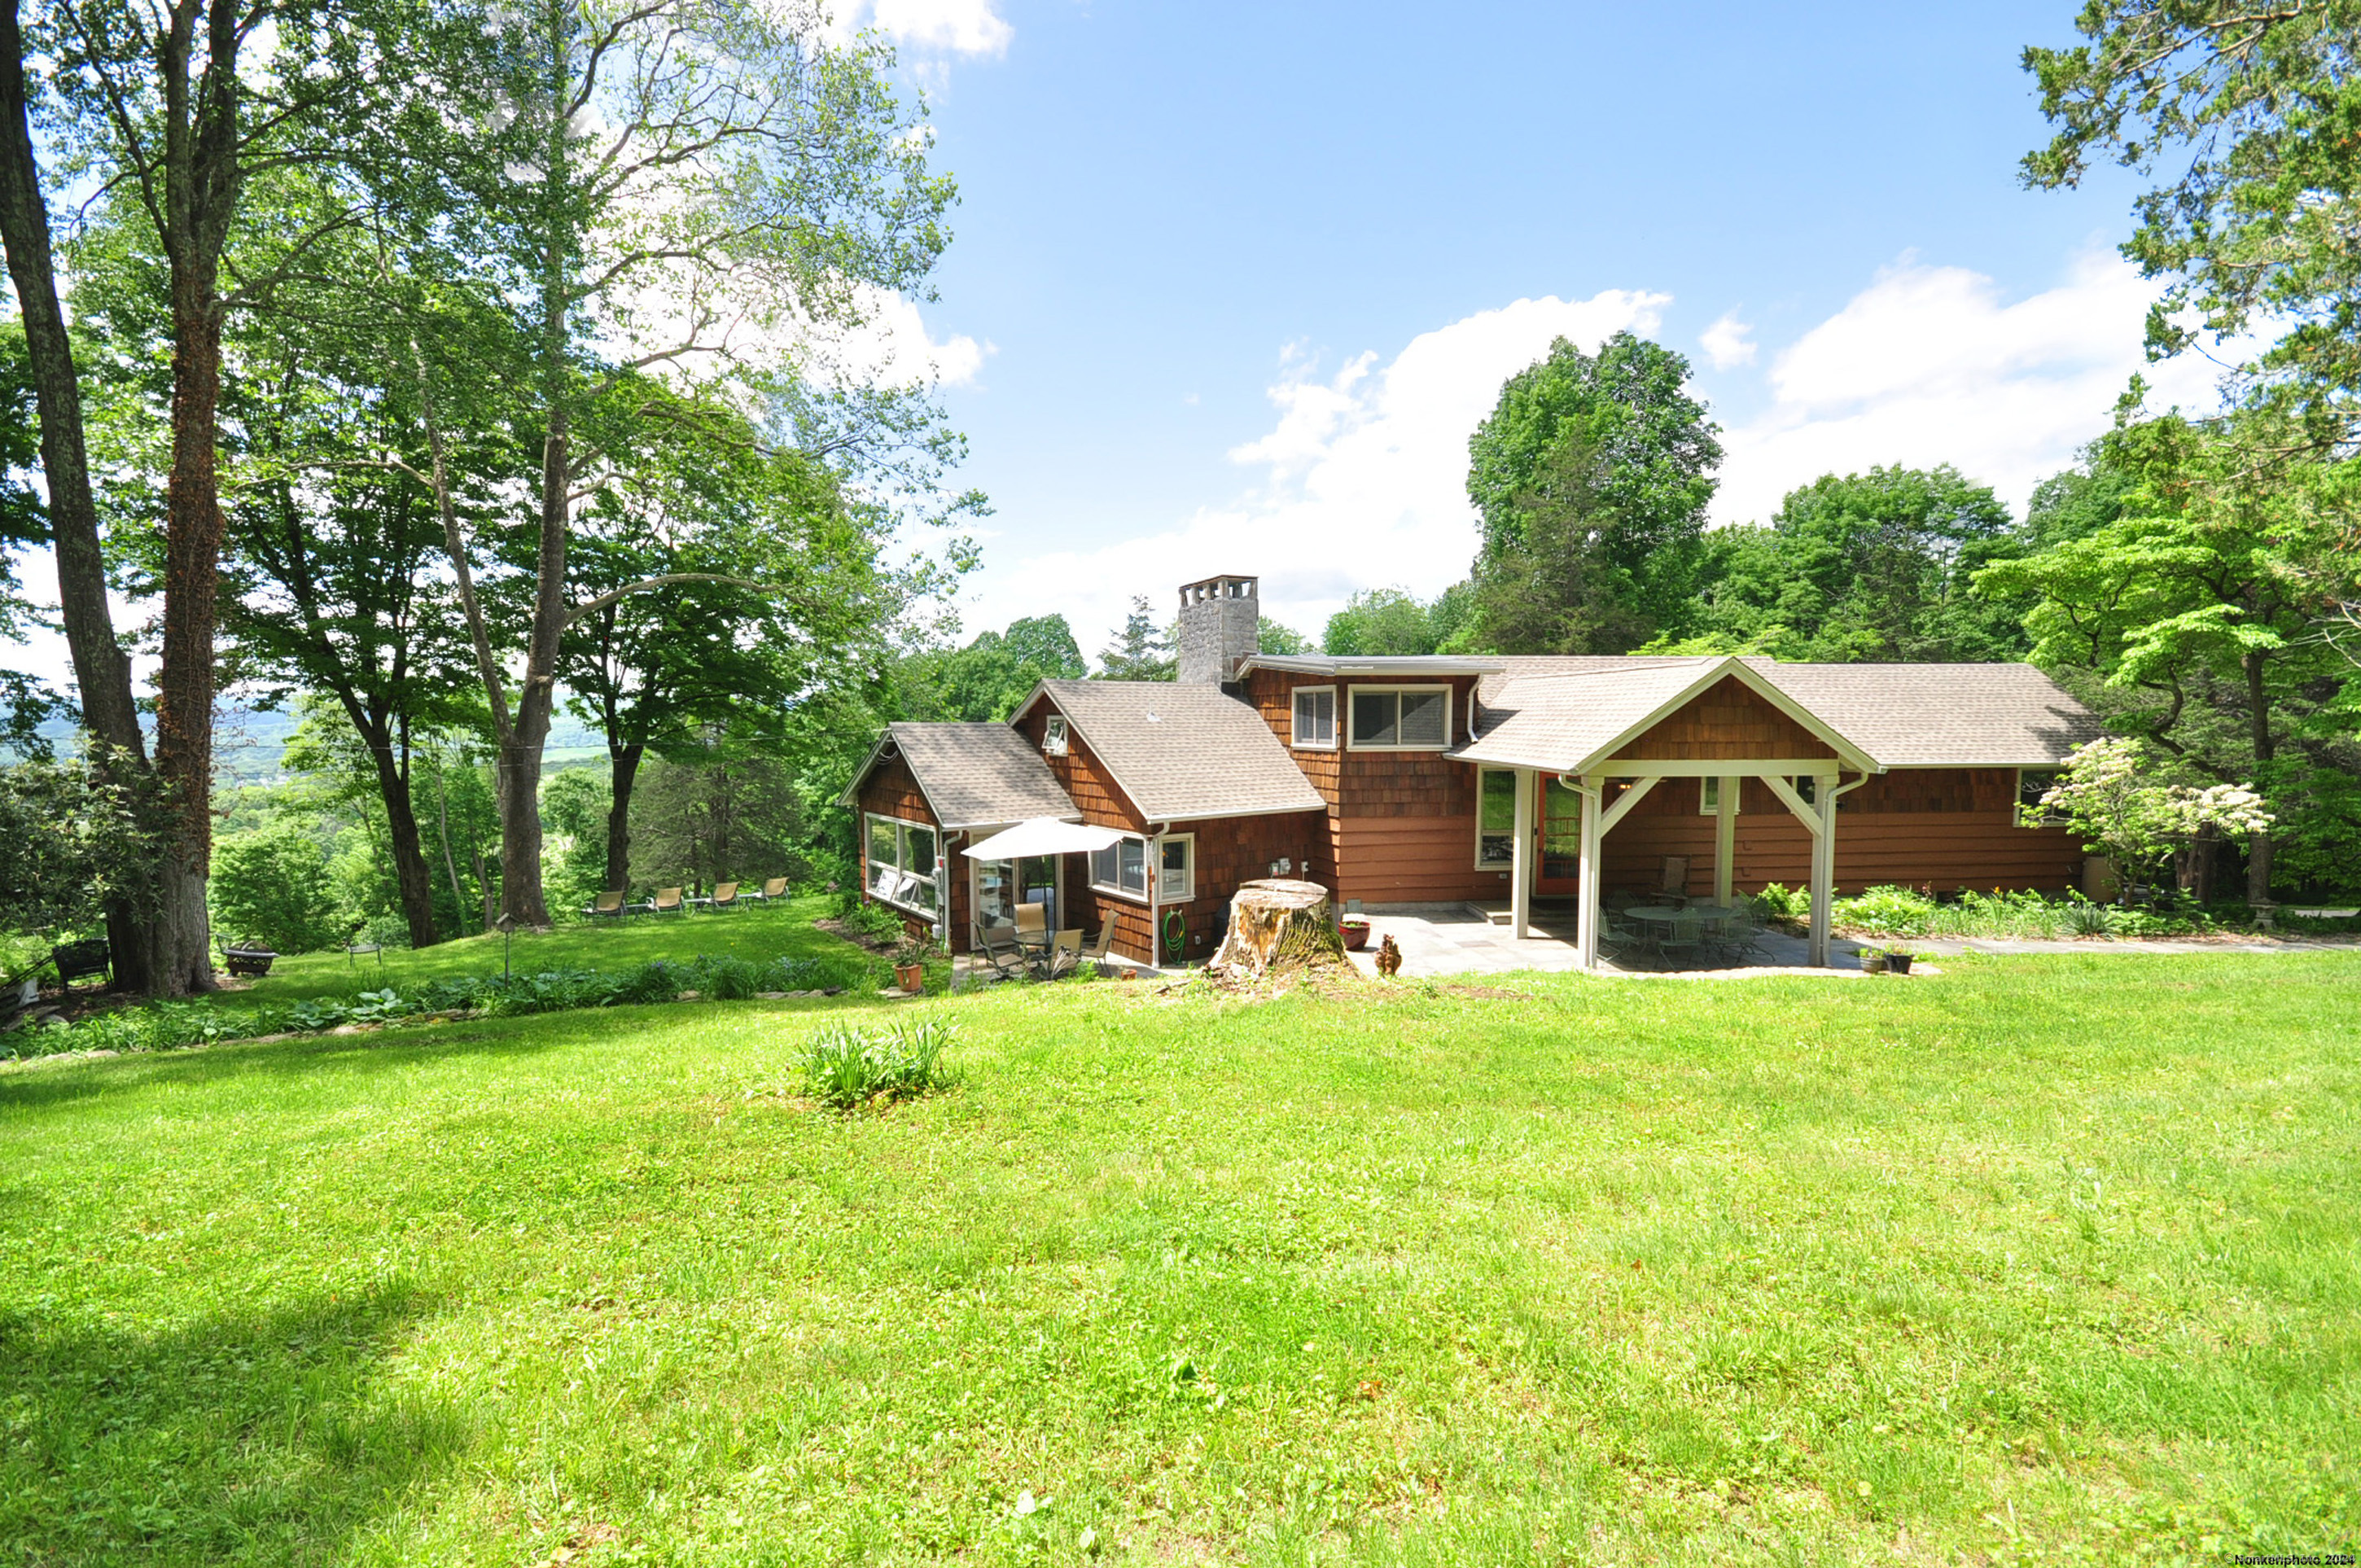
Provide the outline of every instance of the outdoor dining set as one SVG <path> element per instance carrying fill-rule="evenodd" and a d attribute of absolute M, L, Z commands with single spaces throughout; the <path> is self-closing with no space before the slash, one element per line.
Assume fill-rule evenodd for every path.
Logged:
<path fill-rule="evenodd" d="M 591 919 L 619 919 L 637 916 L 681 915 L 694 909 L 720 911 L 784 899 L 787 896 L 788 878 L 777 877 L 765 881 L 758 890 L 735 881 L 716 883 L 710 895 L 688 895 L 681 886 L 657 888 L 646 901 L 629 901 L 622 892 L 602 892 L 581 913 Z"/>
<path fill-rule="evenodd" d="M 1044 906 L 1037 902 L 1016 905 L 1013 922 L 995 922 L 979 927 L 974 934 L 974 951 L 1000 978 L 1060 979 L 1086 964 L 1100 965 L 1107 959 L 1115 932 L 1114 921 L 1105 921 L 1093 942 L 1085 947 L 1083 931 L 1078 927 L 1051 932 Z"/>

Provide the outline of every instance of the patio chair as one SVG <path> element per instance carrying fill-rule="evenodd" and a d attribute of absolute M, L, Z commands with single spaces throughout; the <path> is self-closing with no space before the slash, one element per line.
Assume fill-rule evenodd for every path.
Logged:
<path fill-rule="evenodd" d="M 650 913 L 659 915 L 668 913 L 683 915 L 686 911 L 684 890 L 680 885 L 657 889 L 649 905 Z"/>
<path fill-rule="evenodd" d="M 733 909 L 741 907 L 743 903 L 740 889 L 741 884 L 737 881 L 717 883 L 707 905 L 713 910 Z"/>
<path fill-rule="evenodd" d="M 1082 956 L 1083 961 L 1095 966 L 1104 966 L 1108 959 L 1115 931 L 1115 923 L 1112 920 L 1104 920 L 1095 940 L 1085 948 Z"/>
<path fill-rule="evenodd" d="M 1661 881 L 1657 894 L 1662 900 L 1677 904 L 1686 903 L 1690 858 L 1686 856 L 1669 855 L 1663 858 Z"/>
<path fill-rule="evenodd" d="M 96 977 L 104 984 L 111 980 L 111 948 L 107 938 L 98 938 L 59 945 L 51 948 L 51 961 L 58 972 L 61 990 L 69 991 L 78 979 Z M 261 968 L 254 972 L 266 974 L 269 965 L 266 958 Z M 232 959 L 231 973 L 243 973 Z"/>
<path fill-rule="evenodd" d="M 591 904 L 583 910 L 585 916 L 594 920 L 604 918 L 620 921 L 625 912 L 625 894 L 620 891 L 599 893 Z"/>
<path fill-rule="evenodd" d="M 1049 939 L 1046 906 L 1036 903 L 1027 903 L 1016 905 L 1014 927 L 1015 938 L 1020 947 L 1034 948 L 1046 948 Z"/>
<path fill-rule="evenodd" d="M 1602 951 L 1620 956 L 1645 944 L 1645 934 L 1630 924 L 1617 917 L 1620 912 L 1601 909 L 1598 941 Z M 1631 907 L 1628 900 L 1624 907 Z"/>
<path fill-rule="evenodd" d="M 1044 962 L 1045 977 L 1054 980 L 1074 971 L 1081 964 L 1083 933 L 1080 927 L 1058 931 L 1051 939 Z"/>
<path fill-rule="evenodd" d="M 788 879 L 783 876 L 771 878 L 765 881 L 761 889 L 747 893 L 744 896 L 749 899 L 764 903 L 784 898 L 787 895 Z"/>
<path fill-rule="evenodd" d="M 988 962 L 997 978 L 1016 979 L 1025 977 L 1028 970 L 1028 955 L 1019 943 L 1015 927 L 1004 922 L 996 922 L 977 931 L 972 945 L 974 953 Z"/>
<path fill-rule="evenodd" d="M 1656 949 L 1660 957 L 1670 959 L 1677 956 L 1694 959 L 1702 946 L 1704 927 L 1699 919 L 1685 912 L 1669 923 L 1669 927 L 1657 939 Z"/>

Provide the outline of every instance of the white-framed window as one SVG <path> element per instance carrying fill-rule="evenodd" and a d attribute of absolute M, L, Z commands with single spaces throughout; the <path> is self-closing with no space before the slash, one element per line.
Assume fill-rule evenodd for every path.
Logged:
<path fill-rule="evenodd" d="M 2039 769 L 2021 768 L 2016 771 L 2016 802 L 2026 812 L 2039 813 L 2038 817 L 2031 821 L 2020 820 L 2025 826 L 2064 826 L 2067 819 L 2053 809 L 2043 807 L 2042 796 L 2058 783 L 2063 770 L 2050 768 Z"/>
<path fill-rule="evenodd" d="M 1146 902 L 1147 894 L 1147 842 L 1143 838 L 1127 835 L 1104 849 L 1093 851 L 1090 858 L 1091 878 L 1093 888 Z"/>
<path fill-rule="evenodd" d="M 1290 739 L 1292 746 L 1302 749 L 1334 749 L 1336 742 L 1336 688 L 1333 686 L 1300 687 L 1294 689 Z"/>
<path fill-rule="evenodd" d="M 1069 720 L 1061 714 L 1050 714 L 1045 718 L 1043 751 L 1049 756 L 1066 756 L 1069 751 Z"/>
<path fill-rule="evenodd" d="M 1510 769 L 1479 768 L 1476 867 L 1479 870 L 1508 870 L 1514 862 L 1517 775 Z"/>
<path fill-rule="evenodd" d="M 933 827 L 867 813 L 864 836 L 868 874 L 867 890 L 872 897 L 932 916 L 939 906 L 936 881 L 939 841 Z"/>
<path fill-rule="evenodd" d="M 1389 687 L 1354 686 L 1350 691 L 1349 710 L 1352 749 L 1394 751 L 1441 750 L 1448 745 L 1451 729 L 1451 702 L 1449 686 Z"/>
<path fill-rule="evenodd" d="M 1717 816 L 1719 810 L 1721 779 L 1718 776 L 1704 776 L 1699 779 L 1699 815 Z M 1733 815 L 1742 808 L 1742 782 L 1733 792 Z M 1812 798 L 1806 792 L 1804 796 L 1807 801 Z"/>
<path fill-rule="evenodd" d="M 1157 841 L 1158 901 L 1162 904 L 1185 903 L 1194 898 L 1194 834 L 1167 835 Z"/>

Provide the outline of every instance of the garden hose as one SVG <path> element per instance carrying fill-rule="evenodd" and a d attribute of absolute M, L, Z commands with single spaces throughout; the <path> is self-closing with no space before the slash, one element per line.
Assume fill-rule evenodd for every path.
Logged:
<path fill-rule="evenodd" d="M 1184 912 L 1177 907 L 1166 911 L 1163 925 L 1163 945 L 1167 958 L 1185 958 L 1187 926 Z"/>

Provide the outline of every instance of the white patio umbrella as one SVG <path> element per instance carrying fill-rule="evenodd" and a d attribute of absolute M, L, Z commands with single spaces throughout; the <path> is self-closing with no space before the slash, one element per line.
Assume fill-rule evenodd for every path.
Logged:
<path fill-rule="evenodd" d="M 964 849 L 964 855 L 990 861 L 1073 853 L 1086 853 L 1110 847 L 1123 836 L 1117 830 L 1048 818 L 1038 818 L 1020 823 Z"/>

